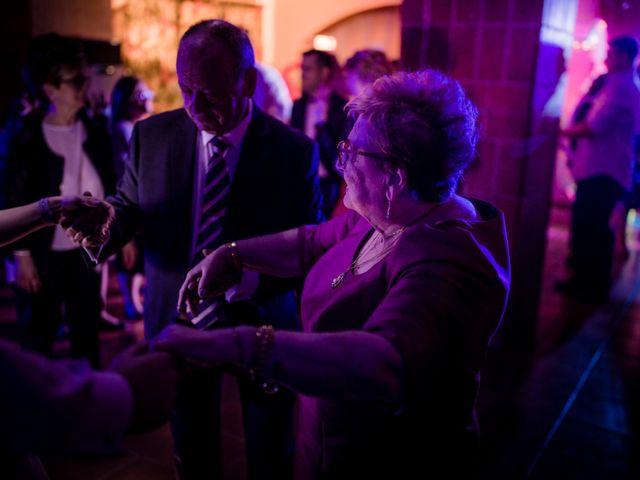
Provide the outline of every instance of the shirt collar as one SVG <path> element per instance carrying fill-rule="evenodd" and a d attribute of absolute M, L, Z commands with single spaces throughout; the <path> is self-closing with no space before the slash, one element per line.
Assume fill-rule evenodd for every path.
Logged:
<path fill-rule="evenodd" d="M 235 128 L 221 136 L 232 148 L 240 149 L 240 148 L 252 117 L 253 109 L 253 102 L 252 99 L 249 103 L 248 113 Z M 207 145 L 211 139 L 218 136 L 205 131 L 201 131 L 201 136 L 203 145 Z"/>

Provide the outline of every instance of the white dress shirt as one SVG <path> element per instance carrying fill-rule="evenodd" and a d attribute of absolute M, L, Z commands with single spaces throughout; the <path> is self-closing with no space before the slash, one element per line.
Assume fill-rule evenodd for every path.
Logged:
<path fill-rule="evenodd" d="M 81 121 L 77 121 L 73 125 L 67 126 L 52 125 L 47 123 L 42 124 L 44 136 L 47 144 L 54 153 L 64 158 L 63 179 L 60 188 L 61 195 L 82 195 L 86 190 L 98 198 L 104 198 L 104 189 L 100 177 L 83 148 L 83 144 L 86 139 L 86 131 Z M 55 251 L 62 251 L 75 249 L 80 247 L 66 236 L 62 227 L 56 226 L 51 249 Z"/>
<path fill-rule="evenodd" d="M 574 179 L 578 181 L 600 175 L 606 175 L 612 177 L 626 189 L 630 188 L 633 167 L 634 145 L 634 138 L 640 131 L 640 93 L 632 71 L 608 72 L 606 83 L 595 97 L 585 121 L 594 133 L 592 136 L 580 138 L 577 143 L 575 153 L 572 159 L 572 172 Z"/>

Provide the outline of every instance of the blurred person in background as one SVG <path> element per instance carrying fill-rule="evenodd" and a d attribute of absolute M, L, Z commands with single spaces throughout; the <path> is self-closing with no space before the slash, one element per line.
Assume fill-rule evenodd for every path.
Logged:
<path fill-rule="evenodd" d="M 366 87 L 370 85 L 378 78 L 384 75 L 390 74 L 396 70 L 390 61 L 389 62 L 384 52 L 372 49 L 366 49 L 358 51 L 346 61 L 342 74 L 342 90 L 346 98 L 351 100 L 362 93 Z M 343 213 L 347 210 L 342 201 L 345 194 L 345 183 L 341 181 L 340 188 L 339 201 L 333 212 L 333 217 Z"/>
<path fill-rule="evenodd" d="M 343 73 L 346 93 L 349 101 L 362 93 L 366 87 L 370 85 L 378 78 L 385 75 L 391 74 L 395 69 L 383 51 L 372 49 L 366 49 L 357 51 L 346 61 Z"/>
<path fill-rule="evenodd" d="M 110 130 L 112 139 L 114 167 L 117 179 L 122 178 L 125 168 L 129 161 L 129 144 L 135 123 L 149 116 L 153 111 L 153 93 L 142 80 L 134 76 L 124 76 L 117 81 L 111 95 L 111 103 Z M 141 292 L 144 282 L 144 271 L 143 244 L 140 237 L 137 237 L 127 243 L 118 254 L 114 263 L 116 268 L 119 286 L 123 296 L 125 317 L 129 319 L 138 318 L 143 314 L 143 304 L 141 298 Z"/>
<path fill-rule="evenodd" d="M 27 61 L 23 71 L 24 80 L 33 97 L 35 107 L 21 119 L 8 141 L 7 160 L 7 202 L 9 206 L 23 205 L 47 196 L 91 194 L 99 198 L 114 191 L 115 183 L 110 142 L 105 118 L 98 116 L 88 116 L 85 107 L 87 82 L 84 57 L 77 41 L 53 34 L 34 37 L 29 47 Z M 41 230 L 14 245 L 16 265 L 16 301 L 18 318 L 23 330 L 23 345 L 49 356 L 64 316 L 69 332 L 72 357 L 86 357 L 95 368 L 100 364 L 98 326 L 102 304 L 100 296 L 100 276 L 96 269 L 88 265 L 79 246 L 72 242 L 58 226 Z"/>
<path fill-rule="evenodd" d="M 614 233 L 609 222 L 615 207 L 632 184 L 633 164 L 635 160 L 635 138 L 640 130 L 640 93 L 635 77 L 635 63 L 638 52 L 638 43 L 635 38 L 624 36 L 611 39 L 606 60 L 608 74 L 598 77 L 578 106 L 574 115 L 574 122 L 560 132 L 575 146 L 570 162 L 570 170 L 577 184 L 576 197 L 572 207 L 570 251 L 568 262 L 572 270 L 571 277 L 556 284 L 557 290 L 580 301 L 588 303 L 602 303 L 607 301 L 612 283 L 612 270 L 614 247 Z"/>
<path fill-rule="evenodd" d="M 264 111 L 285 123 L 289 123 L 291 117 L 292 105 L 292 101 L 288 87 L 282 75 L 278 69 L 260 62 L 256 61 L 255 65 L 257 74 L 256 83 L 256 88 L 253 99 L 256 105 Z"/>
<path fill-rule="evenodd" d="M 294 101 L 291 119 L 291 126 L 302 131 L 310 138 L 315 140 L 318 144 L 320 152 L 320 163 L 319 168 L 320 186 L 323 197 L 322 210 L 326 218 L 330 218 L 339 198 L 341 177 L 335 166 L 335 162 L 337 157 L 336 150 L 338 143 L 346 138 L 351 126 L 344 110 L 347 100 L 340 96 L 336 88 L 336 82 L 339 71 L 339 66 L 334 55 L 324 51 L 316 50 L 310 50 L 303 53 L 301 67 L 302 97 Z"/>

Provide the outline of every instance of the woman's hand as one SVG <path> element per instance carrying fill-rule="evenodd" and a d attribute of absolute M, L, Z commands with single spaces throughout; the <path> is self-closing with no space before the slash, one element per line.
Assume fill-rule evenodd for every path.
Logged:
<path fill-rule="evenodd" d="M 165 351 L 186 358 L 190 358 L 191 346 L 199 340 L 198 336 L 204 334 L 204 332 L 181 325 L 174 324 L 164 328 L 150 343 L 152 351 Z"/>
<path fill-rule="evenodd" d="M 34 294 L 39 292 L 41 287 L 41 281 L 37 270 L 31 256 L 27 255 L 16 255 L 16 285 L 27 292 Z"/>
<path fill-rule="evenodd" d="M 198 312 L 198 303 L 203 299 L 213 297 L 223 293 L 240 280 L 241 272 L 234 263 L 227 246 L 223 245 L 208 255 L 205 251 L 205 257 L 201 262 L 188 272 L 184 282 L 180 289 L 177 309 L 182 315 L 189 311 L 194 313 Z"/>
<path fill-rule="evenodd" d="M 165 351 L 179 356 L 191 361 L 212 367 L 238 362 L 242 355 L 232 329 L 221 329 L 209 331 L 203 331 L 181 325 L 173 324 L 161 331 L 159 335 L 150 342 L 152 351 Z"/>

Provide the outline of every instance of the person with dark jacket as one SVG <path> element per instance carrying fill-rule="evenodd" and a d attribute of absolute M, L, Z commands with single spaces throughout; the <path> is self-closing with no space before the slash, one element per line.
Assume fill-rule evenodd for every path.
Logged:
<path fill-rule="evenodd" d="M 205 250 L 212 250 L 234 238 L 246 238 L 320 221 L 317 149 L 311 140 L 260 110 L 252 101 L 256 80 L 253 48 L 245 31 L 223 20 L 205 20 L 190 27 L 180 40 L 176 61 L 178 81 L 185 107 L 160 114 L 137 123 L 132 131 L 130 160 L 116 194 L 108 199 L 116 211 L 108 241 L 96 258 L 103 261 L 141 230 L 144 242 L 147 289 L 144 308 L 145 336 L 151 339 L 169 324 L 184 322 L 198 329 L 215 329 L 227 325 L 272 323 L 287 331 L 298 328 L 297 304 L 294 289 L 298 284 L 247 271 L 229 291 L 208 303 L 196 316 L 177 318 L 175 307 L 184 275 L 202 258 Z M 221 470 L 220 401 L 221 369 L 190 367 L 182 372 L 172 425 L 176 463 L 180 479 L 219 478 Z M 243 372 L 238 378 L 243 409 L 249 479 L 291 478 L 292 469 L 292 441 L 293 394 L 285 389 L 270 395 Z"/>
<path fill-rule="evenodd" d="M 321 191 L 323 196 L 322 210 L 325 217 L 330 218 L 339 198 L 340 191 L 341 177 L 335 166 L 337 156 L 336 147 L 340 141 L 346 139 L 352 124 L 348 119 L 344 110 L 347 100 L 340 96 L 333 87 L 338 67 L 335 57 L 329 53 L 317 50 L 309 50 L 303 54 L 301 67 L 302 73 L 302 86 L 303 96 L 294 102 L 291 117 L 291 126 L 302 131 L 309 137 L 317 142 L 320 154 L 319 174 Z"/>
<path fill-rule="evenodd" d="M 48 196 L 90 194 L 100 198 L 114 191 L 115 183 L 110 142 L 104 117 L 90 116 L 84 108 L 88 79 L 84 73 L 84 60 L 78 44 L 73 40 L 48 33 L 33 39 L 24 70 L 24 78 L 29 88 L 39 99 L 39 107 L 23 117 L 8 142 L 7 163 L 7 197 L 9 206 L 19 206 Z M 79 246 L 69 239 L 61 227 L 45 228 L 18 243 L 14 251 L 16 262 L 16 294 L 18 317 L 23 329 L 23 343 L 29 348 L 49 355 L 64 316 L 69 329 L 72 357 L 86 357 L 94 367 L 99 366 L 98 322 L 101 308 L 99 273 L 88 265 Z"/>
<path fill-rule="evenodd" d="M 131 137 L 135 123 L 149 116 L 153 111 L 152 101 L 154 94 L 141 78 L 134 76 L 123 76 L 116 82 L 111 95 L 110 133 L 112 142 L 114 166 L 118 180 L 123 177 L 126 166 L 129 162 L 130 144 Z M 123 297 L 125 317 L 131 319 L 141 317 L 143 309 L 140 291 L 144 281 L 144 271 L 143 244 L 141 236 L 137 235 L 134 239 L 127 243 L 118 254 L 114 263 L 121 292 Z"/>

